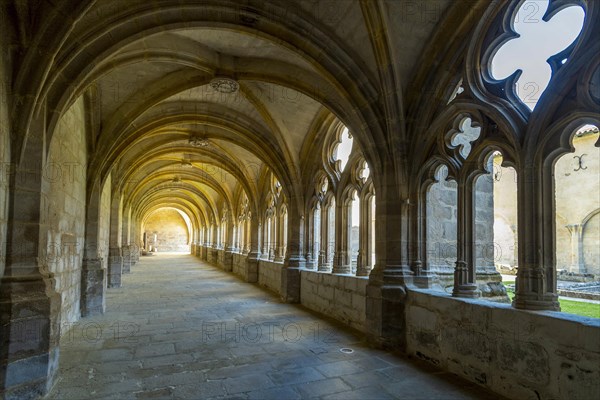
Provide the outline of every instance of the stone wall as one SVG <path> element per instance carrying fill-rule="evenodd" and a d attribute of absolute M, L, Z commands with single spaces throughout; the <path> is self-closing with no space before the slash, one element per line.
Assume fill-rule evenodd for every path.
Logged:
<path fill-rule="evenodd" d="M 259 285 L 266 287 L 270 290 L 280 294 L 281 290 L 281 280 L 283 264 L 265 260 L 260 260 L 258 266 L 258 281 Z"/>
<path fill-rule="evenodd" d="M 407 297 L 406 314 L 407 338 L 407 352 L 411 355 L 429 362 L 443 369 L 459 375 L 511 398 L 530 399 L 586 399 L 599 398 L 600 364 L 600 320 L 568 315 L 556 312 L 533 312 L 514 309 L 508 305 L 453 298 L 439 292 L 420 290 L 410 290 Z"/>
<path fill-rule="evenodd" d="M 246 262 L 247 256 L 243 255 L 239 253 L 234 253 L 233 256 L 233 270 L 232 270 L 234 274 L 243 278 L 247 277 L 246 276 L 245 269 L 246 271 Z"/>
<path fill-rule="evenodd" d="M 54 274 L 56 291 L 62 296 L 62 306 L 60 320 L 62 324 L 76 321 L 80 315 L 80 302 L 81 272 L 84 244 L 86 205 L 86 174 L 87 152 L 85 129 L 85 114 L 83 98 L 80 98 L 60 119 L 51 142 L 47 163 L 43 172 L 42 186 L 44 194 L 41 211 L 41 222 L 47 227 L 47 244 L 45 253 L 42 257 L 42 263 Z"/>
<path fill-rule="evenodd" d="M 368 283 L 368 277 L 361 277 L 341 275 L 314 271 L 301 270 L 301 304 L 310 309 L 333 318 L 358 330 L 365 332 L 366 314 L 366 287 Z"/>
<path fill-rule="evenodd" d="M 9 96 L 11 84 L 10 78 L 11 74 L 10 64 L 9 47 L 6 42 L 10 36 L 7 31 L 9 24 L 5 19 L 7 14 L 3 12 L 0 21 L 0 49 L 2 49 L 2 53 L 0 57 L 0 169 L 0 270 L 0 277 L 4 276 L 6 247 L 7 238 L 6 235 L 8 212 L 8 189 L 10 173 L 10 145 L 9 104 Z"/>
<path fill-rule="evenodd" d="M 109 175 L 102 190 L 100 205 L 99 228 L 99 236 L 98 240 L 99 246 L 99 255 L 102 259 L 102 264 L 103 268 L 108 269 L 109 244 L 110 226 L 110 217 L 111 195 L 112 182 L 111 175 Z"/>
<path fill-rule="evenodd" d="M 144 225 L 148 240 L 148 246 L 157 247 L 159 252 L 180 251 L 190 252 L 189 239 L 189 234 L 186 222 L 177 210 L 166 208 L 155 211 L 149 218 Z M 154 239 L 156 234 L 156 242 Z"/>

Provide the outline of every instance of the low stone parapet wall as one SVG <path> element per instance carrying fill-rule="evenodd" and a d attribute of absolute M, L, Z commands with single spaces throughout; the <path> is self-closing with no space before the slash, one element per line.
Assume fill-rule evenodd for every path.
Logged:
<path fill-rule="evenodd" d="M 358 277 L 350 275 L 340 275 L 323 272 L 305 270 L 301 270 L 301 303 L 308 308 L 333 318 L 365 333 L 366 311 L 366 287 L 368 283 L 368 277 Z"/>
<path fill-rule="evenodd" d="M 557 399 L 585 399 L 600 398 L 598 382 L 600 378 L 600 320 L 550 311 L 527 311 L 514 309 L 510 305 L 476 300 L 454 298 L 448 295 L 427 290 L 408 290 L 406 307 L 407 351 L 410 355 L 430 362 L 438 367 L 466 378 L 510 398 Z"/>
<path fill-rule="evenodd" d="M 283 265 L 284 264 L 280 263 L 266 260 L 259 260 L 258 267 L 258 281 L 259 285 L 263 286 L 276 293 L 281 294 L 281 281 Z"/>

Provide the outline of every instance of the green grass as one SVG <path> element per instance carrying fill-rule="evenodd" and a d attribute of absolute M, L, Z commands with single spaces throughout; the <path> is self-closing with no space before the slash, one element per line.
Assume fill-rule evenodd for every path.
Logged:
<path fill-rule="evenodd" d="M 589 303 L 563 299 L 559 298 L 560 305 L 561 307 L 561 311 L 566 313 L 578 315 L 587 317 L 600 318 L 600 304 Z M 511 290 L 507 289 L 507 293 L 512 302 L 515 293 Z M 514 281 L 510 282 L 502 282 L 506 285 L 510 284 L 514 284 Z"/>

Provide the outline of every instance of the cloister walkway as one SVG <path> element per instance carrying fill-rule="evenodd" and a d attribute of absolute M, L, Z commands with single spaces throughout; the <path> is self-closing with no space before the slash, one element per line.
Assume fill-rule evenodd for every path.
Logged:
<path fill-rule="evenodd" d="M 63 329 L 69 329 L 62 339 L 59 378 L 48 399 L 204 399 L 209 398 L 288 399 L 311 398 L 336 399 L 491 399 L 495 396 L 457 377 L 367 346 L 359 335 L 298 306 L 281 303 L 276 297 L 190 255 L 164 254 L 143 258 L 123 280 L 122 288 L 108 290 L 106 312 L 103 316 L 84 319 Z"/>

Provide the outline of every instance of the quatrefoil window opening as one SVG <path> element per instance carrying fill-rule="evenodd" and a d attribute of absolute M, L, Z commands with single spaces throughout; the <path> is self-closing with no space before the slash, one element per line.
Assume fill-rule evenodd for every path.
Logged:
<path fill-rule="evenodd" d="M 481 128 L 473 125 L 472 121 L 470 117 L 465 117 L 459 125 L 459 130 L 452 135 L 450 139 L 450 145 L 454 148 L 459 148 L 459 153 L 465 160 L 470 153 L 472 148 L 471 144 L 479 138 L 481 130 Z"/>
<path fill-rule="evenodd" d="M 490 67 L 491 76 L 497 80 L 504 80 L 520 69 L 523 72 L 515 84 L 515 95 L 532 111 L 552 78 L 552 69 L 547 60 L 569 47 L 579 36 L 584 24 L 585 12 L 581 7 L 575 5 L 564 8 L 554 15 L 547 22 L 542 19 L 548 8 L 549 0 L 528 0 L 523 2 L 515 14 L 513 21 L 513 29 L 518 35 L 499 46 L 491 60 Z M 560 61 L 563 65 L 567 62 L 566 58 Z"/>

